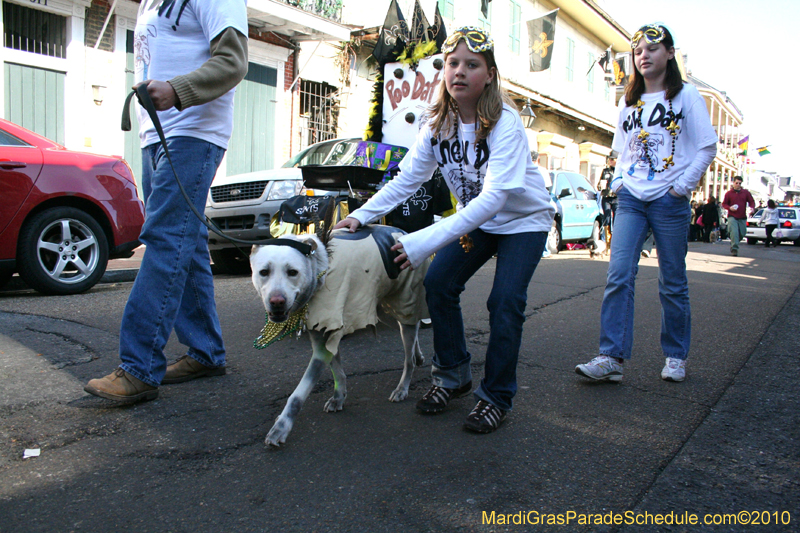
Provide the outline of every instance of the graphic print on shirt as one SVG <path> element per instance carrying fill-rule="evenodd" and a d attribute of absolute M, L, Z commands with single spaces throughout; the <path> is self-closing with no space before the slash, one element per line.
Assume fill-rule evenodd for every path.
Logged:
<path fill-rule="evenodd" d="M 447 167 L 447 172 L 442 172 L 452 186 L 458 200 L 465 206 L 481 193 L 485 174 L 485 166 L 489 159 L 489 150 L 486 139 L 482 139 L 474 147 L 468 139 L 463 144 L 452 139 L 440 140 L 432 137 L 431 142 L 440 168 Z M 473 154 L 474 161 L 469 157 Z"/>
<path fill-rule="evenodd" d="M 623 131 L 627 133 L 633 131 L 629 141 L 629 161 L 630 167 L 627 173 L 632 176 L 635 170 L 650 170 L 647 179 L 652 181 L 655 177 L 655 173 L 651 170 L 662 168 L 664 158 L 671 155 L 672 137 L 667 129 L 673 120 L 674 115 L 674 122 L 678 125 L 683 117 L 682 111 L 671 114 L 663 104 L 658 102 L 652 110 L 647 121 L 647 129 L 644 129 L 637 116 L 638 112 L 636 108 L 633 108 L 623 124 Z M 660 126 L 665 131 L 659 132 L 654 129 Z"/>
<path fill-rule="evenodd" d="M 154 1 L 143 0 L 140 6 L 139 13 L 140 18 L 145 11 L 157 9 L 159 18 L 163 16 L 169 19 L 172 17 L 174 9 L 177 4 L 180 4 L 172 27 L 173 31 L 177 31 L 177 28 L 180 24 L 180 19 L 190 0 L 152 0 Z"/>
<path fill-rule="evenodd" d="M 149 79 L 148 74 L 151 57 L 150 54 L 149 37 L 157 38 L 157 28 L 152 25 L 147 25 L 144 34 L 136 33 L 134 37 L 134 67 L 136 72 L 140 71 L 143 73 L 140 79 L 145 80 Z"/>

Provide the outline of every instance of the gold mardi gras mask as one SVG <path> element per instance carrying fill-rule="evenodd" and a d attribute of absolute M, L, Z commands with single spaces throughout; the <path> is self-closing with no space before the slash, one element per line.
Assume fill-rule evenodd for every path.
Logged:
<path fill-rule="evenodd" d="M 448 38 L 442 46 L 442 51 L 445 55 L 451 53 L 456 47 L 459 41 L 463 39 L 470 51 L 474 53 L 478 53 L 493 50 L 494 42 L 487 32 L 479 28 L 471 26 L 466 26 L 458 29 L 452 34 Z"/>
<path fill-rule="evenodd" d="M 648 44 L 657 44 L 662 42 L 666 36 L 665 30 L 662 26 L 653 24 L 642 27 L 645 29 L 641 29 L 634 34 L 631 40 L 631 49 L 634 49 L 643 37 Z"/>

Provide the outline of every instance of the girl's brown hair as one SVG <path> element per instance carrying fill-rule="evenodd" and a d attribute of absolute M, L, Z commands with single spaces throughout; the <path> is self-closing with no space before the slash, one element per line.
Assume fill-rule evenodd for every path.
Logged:
<path fill-rule="evenodd" d="M 666 89 L 665 93 L 666 99 L 671 100 L 683 89 L 683 82 L 677 60 L 674 55 L 673 58 L 667 61 L 665 84 Z M 634 106 L 640 99 L 645 89 L 644 78 L 635 66 L 635 61 L 633 61 L 633 51 L 636 49 L 632 49 L 632 60 L 634 64 L 632 81 L 628 84 L 625 90 L 625 102 L 627 106 Z M 667 50 L 674 49 L 674 40 L 670 32 L 665 26 L 658 25 L 663 31 L 665 36 L 660 44 L 665 46 Z M 639 39 L 638 46 L 647 46 L 648 44 L 644 38 Z M 644 26 L 638 31 L 645 31 L 649 26 Z"/>
<path fill-rule="evenodd" d="M 499 71 L 495 60 L 493 51 L 478 52 L 485 60 L 489 70 L 494 69 L 494 75 L 492 80 L 484 89 L 477 102 L 477 110 L 478 128 L 476 132 L 476 141 L 484 139 L 488 136 L 491 130 L 499 120 L 503 110 L 503 104 L 507 103 L 516 108 L 515 104 L 501 87 Z M 439 136 L 443 130 L 448 137 L 453 133 L 457 120 L 458 111 L 456 102 L 448 92 L 444 78 L 440 83 L 436 100 L 429 110 L 429 125 L 435 136 Z M 448 53 L 445 57 L 445 64 L 447 59 Z"/>

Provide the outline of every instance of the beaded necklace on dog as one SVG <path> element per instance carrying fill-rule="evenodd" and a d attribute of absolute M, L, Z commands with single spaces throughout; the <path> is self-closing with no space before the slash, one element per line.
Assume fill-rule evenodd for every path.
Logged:
<path fill-rule="evenodd" d="M 253 346 L 257 349 L 262 349 L 267 347 L 273 343 L 281 340 L 287 336 L 296 333 L 299 337 L 306 325 L 309 302 L 291 315 L 284 323 L 277 323 L 269 321 L 269 314 L 266 312 L 265 325 L 262 329 L 258 338 L 254 341 Z M 327 271 L 321 271 L 316 278 L 320 281 Z"/>
<path fill-rule="evenodd" d="M 458 162 L 460 176 L 461 192 L 460 199 L 464 207 L 475 197 L 468 196 L 467 181 L 462 164 L 466 156 L 466 150 L 463 151 L 462 158 Z M 465 252 L 469 252 L 474 246 L 474 242 L 468 234 L 460 237 L 459 242 Z M 455 141 L 460 151 L 461 147 L 458 131 L 458 124 L 455 125 Z M 476 162 L 478 155 L 478 149 L 477 142 L 474 143 Z M 478 186 L 481 187 L 480 181 L 481 177 L 480 169 L 476 169 L 478 174 Z"/>
<path fill-rule="evenodd" d="M 649 151 L 645 148 L 644 153 L 649 167 L 648 180 L 654 180 L 655 174 L 665 172 L 669 167 L 674 165 L 673 159 L 675 151 L 675 144 L 680 128 L 675 121 L 676 117 L 672 105 L 672 99 L 668 99 L 669 109 L 667 116 L 671 123 L 665 128 L 670 132 L 671 138 L 671 153 L 667 158 L 663 158 L 664 166 L 660 169 L 656 169 L 650 157 Z M 644 102 L 640 99 L 635 106 L 638 110 L 638 116 L 636 119 L 641 129 L 637 139 L 645 143 L 650 135 L 650 133 L 644 130 L 642 118 Z M 634 162 L 628 170 L 628 175 L 633 176 L 637 162 Z"/>

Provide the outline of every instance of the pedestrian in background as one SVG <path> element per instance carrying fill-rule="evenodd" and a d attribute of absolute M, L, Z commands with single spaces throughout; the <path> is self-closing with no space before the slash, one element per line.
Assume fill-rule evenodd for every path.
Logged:
<path fill-rule="evenodd" d="M 697 209 L 698 203 L 693 200 L 690 205 L 691 205 L 691 216 L 689 234 L 688 238 L 690 242 L 694 242 L 700 239 L 699 237 L 697 221 L 698 214 Z"/>
<path fill-rule="evenodd" d="M 722 204 L 722 208 L 728 211 L 728 233 L 731 243 L 730 251 L 732 256 L 738 256 L 739 243 L 746 234 L 746 229 L 747 207 L 750 206 L 752 216 L 755 210 L 755 201 L 749 190 L 742 188 L 743 178 L 740 176 L 734 176 L 732 189 L 726 192 Z"/>
<path fill-rule="evenodd" d="M 773 243 L 773 247 L 777 246 L 779 241 L 778 241 L 771 236 L 779 224 L 779 212 L 774 201 L 770 199 L 767 204 L 767 206 L 763 211 L 760 218 L 760 223 L 765 224 L 766 238 L 765 247 L 769 248 L 771 240 Z"/>
<path fill-rule="evenodd" d="M 634 66 L 633 78 L 620 102 L 620 112 L 612 146 L 620 155 L 612 188 L 617 194 L 618 204 L 614 229 L 614 251 L 611 255 L 601 313 L 601 331 L 598 357 L 575 367 L 577 374 L 595 380 L 621 381 L 623 374 L 623 362 L 631 357 L 634 326 L 634 287 L 643 243 L 650 228 L 658 245 L 659 291 L 662 308 L 661 345 L 666 361 L 661 373 L 662 380 L 683 381 L 691 337 L 691 316 L 685 258 L 688 250 L 687 235 L 691 217 L 689 200 L 692 192 L 716 154 L 717 135 L 710 121 L 705 102 L 693 85 L 683 83 L 675 54 L 673 37 L 664 25 L 653 24 L 641 27 L 634 35 L 631 44 Z"/>
<path fill-rule="evenodd" d="M 192 212 L 181 192 L 152 122 L 143 108 L 138 107 L 142 153 L 142 185 L 146 214 L 140 240 L 146 247 L 140 268 L 125 308 L 120 331 L 120 367 L 106 377 L 90 380 L 84 389 L 91 394 L 126 403 L 156 399 L 161 383 L 176 383 L 200 377 L 225 374 L 226 355 L 216 310 L 206 228 Z M 143 0 L 140 4 L 135 33 L 135 69 L 137 85 L 145 84 L 156 108 L 178 176 L 197 210 L 203 212 L 211 183 L 226 150 L 232 132 L 234 87 L 245 77 L 248 66 L 247 38 L 248 30 L 246 6 L 243 0 L 189 0 L 182 3 L 180 9 L 164 9 L 167 4 L 157 0 Z M 168 368 L 163 350 L 173 329 L 181 343 L 189 347 L 185 355 Z"/>
<path fill-rule="evenodd" d="M 711 233 L 719 227 L 719 210 L 714 196 L 708 196 L 707 203 L 702 206 L 703 239 L 703 241 L 707 243 L 711 242 Z"/>
<path fill-rule="evenodd" d="M 467 349 L 459 297 L 471 277 L 496 254 L 494 281 L 489 299 L 490 334 L 486 352 L 484 377 L 473 393 L 478 402 L 465 421 L 464 428 L 484 434 L 496 430 L 507 415 L 517 390 L 516 371 L 523 327 L 528 285 L 541 257 L 555 213 L 542 175 L 530 157 L 527 137 L 517 110 L 504 96 L 495 60 L 493 41 L 487 32 L 474 26 L 458 28 L 443 45 L 444 76 L 427 125 L 421 127 L 415 143 L 400 164 L 400 173 L 360 208 L 335 226 L 353 230 L 378 219 L 408 197 L 439 167 L 459 205 L 459 211 L 429 227 L 401 237 L 395 247 L 401 268 L 416 267 L 436 252 L 425 279 L 426 297 L 433 326 L 434 349 L 431 387 L 415 405 L 421 413 L 432 414 L 443 412 L 452 399 L 469 394 L 472 389 L 471 356 Z"/>

